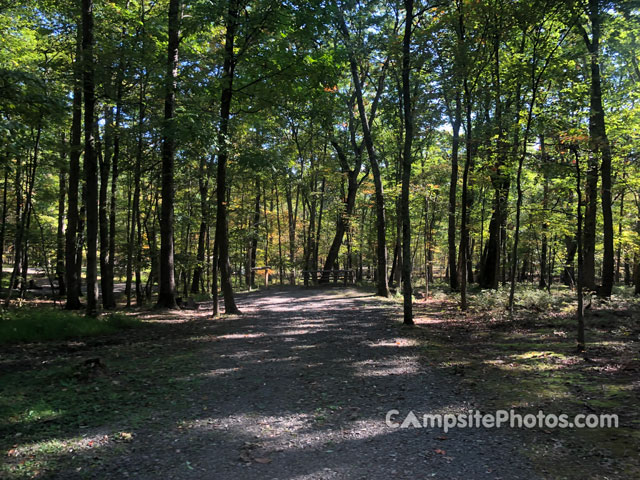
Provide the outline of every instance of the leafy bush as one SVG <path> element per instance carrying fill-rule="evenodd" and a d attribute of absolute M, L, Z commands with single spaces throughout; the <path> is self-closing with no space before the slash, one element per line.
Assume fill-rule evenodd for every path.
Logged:
<path fill-rule="evenodd" d="M 118 313 L 113 313 L 96 318 L 92 318 L 73 312 L 48 308 L 25 308 L 12 311 L 5 311 L 0 314 L 0 344 L 23 342 L 32 342 L 52 340 L 61 340 L 96 335 L 113 333 L 119 330 L 135 327 L 140 321 L 126 315 Z"/>

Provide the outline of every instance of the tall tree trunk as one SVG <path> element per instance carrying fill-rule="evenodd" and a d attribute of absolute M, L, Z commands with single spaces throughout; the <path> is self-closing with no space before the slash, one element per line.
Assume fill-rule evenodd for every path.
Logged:
<path fill-rule="evenodd" d="M 578 156 L 577 150 L 575 150 L 576 178 L 576 190 L 578 199 L 577 208 L 577 246 L 578 264 L 577 287 L 577 299 L 578 303 L 577 310 L 577 348 L 578 352 L 583 352 L 585 348 L 584 315 L 583 296 L 584 268 L 583 245 L 582 234 L 583 236 L 582 225 L 582 202 L 581 181 L 580 160 Z"/>
<path fill-rule="evenodd" d="M 77 284 L 78 291 L 78 295 L 82 297 L 82 275 L 83 259 L 85 244 L 86 205 L 86 189 L 83 181 L 81 189 L 81 198 L 82 202 L 80 206 L 77 237 L 76 258 L 75 264 L 76 270 L 76 275 L 79 280 Z"/>
<path fill-rule="evenodd" d="M 377 295 L 387 297 L 389 296 L 389 291 L 387 273 L 386 218 L 383 183 L 377 155 L 374 145 L 366 112 L 358 64 L 354 53 L 350 48 L 348 54 L 352 81 L 354 85 L 360 122 L 362 126 L 362 133 L 374 179 L 375 192 L 377 236 L 377 273 L 376 277 Z M 349 43 L 350 35 L 343 17 L 339 16 L 339 27 L 345 40 Z"/>
<path fill-rule="evenodd" d="M 175 120 L 178 58 L 180 11 L 180 0 L 170 0 L 168 18 L 168 51 L 166 75 L 164 120 L 162 144 L 162 198 L 160 224 L 161 232 L 160 267 L 160 273 L 159 292 L 157 305 L 161 307 L 176 308 L 176 292 L 174 264 L 174 165 L 176 145 Z"/>
<path fill-rule="evenodd" d="M 97 313 L 98 287 L 97 281 L 98 215 L 98 172 L 94 133 L 96 127 L 94 111 L 95 105 L 94 64 L 93 53 L 93 0 L 82 0 L 83 47 L 83 84 L 84 110 L 84 138 L 85 144 L 84 171 L 86 194 L 87 265 L 86 269 L 87 295 L 87 315 L 94 317 Z"/>
<path fill-rule="evenodd" d="M 447 233 L 448 245 L 448 258 L 449 280 L 450 288 L 456 292 L 459 288 L 459 280 L 457 275 L 456 240 L 456 199 L 458 176 L 458 160 L 460 139 L 459 135 L 461 124 L 461 103 L 460 94 L 456 92 L 455 105 L 455 112 L 452 120 L 452 139 L 451 170 L 449 196 L 448 215 L 448 229 Z"/>
<path fill-rule="evenodd" d="M 347 176 L 347 187 L 346 198 L 343 198 L 344 208 L 339 214 L 335 235 L 325 260 L 321 282 L 325 283 L 329 282 L 329 276 L 328 272 L 332 270 L 337 259 L 344 235 L 348 228 L 350 220 L 354 210 L 357 193 L 359 186 L 358 176 L 363 162 L 356 152 L 356 157 L 355 168 L 350 169 L 345 152 L 337 142 L 331 141 L 340 162 L 342 170 Z"/>
<path fill-rule="evenodd" d="M 113 149 L 113 138 L 112 134 L 113 122 L 113 112 L 111 106 L 108 106 L 105 113 L 106 118 L 104 135 L 101 143 L 102 147 L 99 151 L 100 187 L 99 194 L 99 231 L 100 253 L 99 257 L 101 278 L 102 302 L 103 308 L 107 310 L 115 308 L 113 271 L 110 268 L 109 254 L 110 250 L 109 242 L 110 238 L 109 230 L 108 203 L 109 174 L 111 169 L 111 160 Z"/>
<path fill-rule="evenodd" d="M 191 287 L 191 293 L 195 294 L 199 292 L 203 277 L 205 258 L 205 242 L 208 230 L 209 214 L 208 202 L 209 170 L 205 156 L 203 156 L 200 163 L 199 176 L 198 180 L 199 184 L 201 218 L 199 234 L 196 260 Z"/>
<path fill-rule="evenodd" d="M 263 182 L 263 212 L 265 228 L 265 237 L 264 260 L 264 266 L 268 267 L 269 263 L 269 235 L 270 229 L 268 220 L 267 201 L 267 195 L 266 186 Z M 265 286 L 267 286 L 267 281 L 268 269 L 265 272 Z M 273 201 L 271 201 L 271 211 L 273 208 Z"/>
<path fill-rule="evenodd" d="M 635 284 L 634 292 L 635 295 L 640 295 L 640 253 L 638 248 L 636 246 L 636 252 L 634 256 L 633 283 Z M 638 219 L 635 226 L 636 232 L 640 236 L 640 201 L 638 204 Z"/>
<path fill-rule="evenodd" d="M 295 285 L 295 247 L 296 231 L 295 233 L 296 225 L 296 216 L 294 212 L 291 185 L 288 181 L 285 190 L 287 206 L 289 240 L 289 251 L 290 275 L 289 281 L 291 286 Z M 296 205 L 296 212 L 297 210 L 297 203 Z"/>
<path fill-rule="evenodd" d="M 255 272 L 258 240 L 258 233 L 260 221 L 260 208 L 261 190 L 259 177 L 257 177 L 255 185 L 256 193 L 253 218 L 250 230 L 250 240 L 247 270 L 247 285 L 249 289 L 255 287 Z"/>
<path fill-rule="evenodd" d="M 80 278 L 78 274 L 77 258 L 78 254 L 79 206 L 80 157 L 82 149 L 81 145 L 82 125 L 82 90 L 81 86 L 82 60 L 82 31 L 81 24 L 79 20 L 77 30 L 76 57 L 74 61 L 74 78 L 71 138 L 69 158 L 68 206 L 67 211 L 67 226 L 65 234 L 65 251 L 66 309 L 75 310 L 82 308 L 80 300 Z"/>
<path fill-rule="evenodd" d="M 138 99 L 138 133 L 135 162 L 134 166 L 133 193 L 131 200 L 131 210 L 130 223 L 128 232 L 126 278 L 125 291 L 127 308 L 131 305 L 133 278 L 134 272 L 138 273 L 140 268 L 137 262 L 138 255 L 137 252 L 142 248 L 136 240 L 136 230 L 140 235 L 139 228 L 141 184 L 142 161 L 145 145 L 144 135 L 145 135 L 144 125 L 146 112 L 146 105 L 145 101 L 146 93 L 146 76 L 142 75 L 140 79 L 140 85 Z M 136 287 L 136 297 L 138 300 L 139 295 Z"/>
<path fill-rule="evenodd" d="M 216 234 L 215 238 L 218 256 L 218 265 L 220 273 L 220 281 L 224 298 L 226 314 L 240 313 L 235 302 L 231 280 L 231 271 L 229 259 L 229 249 L 227 215 L 227 203 L 226 199 L 227 189 L 227 176 L 229 122 L 233 91 L 233 81 L 235 69 L 235 56 L 234 51 L 235 37 L 238 24 L 238 8 L 237 0 L 230 0 L 225 21 L 226 26 L 225 39 L 221 98 L 220 121 L 218 137 L 218 145 L 217 200 Z"/>
<path fill-rule="evenodd" d="M 4 263 L 4 257 L 5 235 L 6 230 L 7 210 L 7 197 L 8 185 L 9 167 L 7 163 L 4 169 L 3 191 L 2 202 L 2 214 L 0 228 L 0 288 L 1 290 L 2 283 Z"/>
<path fill-rule="evenodd" d="M 598 175 L 598 162 L 594 155 L 589 155 L 587 170 L 585 175 L 586 179 L 585 198 L 584 223 L 582 243 L 583 245 L 583 287 L 589 290 L 596 290 L 595 271 L 595 251 L 596 247 L 597 207 Z"/>
<path fill-rule="evenodd" d="M 313 256 L 316 246 L 316 241 L 315 237 L 316 233 L 316 224 L 317 202 L 315 193 L 316 187 L 316 172 L 314 171 L 313 158 L 311 161 L 311 185 L 309 195 L 307 195 L 307 201 L 309 208 L 309 225 L 307 243 L 307 247 L 305 253 L 305 271 L 314 270 L 312 263 Z M 308 285 L 308 276 L 305 276 L 305 286 Z"/>
<path fill-rule="evenodd" d="M 497 289 L 499 284 L 501 259 L 505 256 L 500 254 L 504 245 L 504 230 L 503 226 L 506 220 L 506 209 L 510 182 L 507 173 L 502 174 L 495 174 L 500 177 L 495 180 L 494 187 L 493 213 L 489 225 L 489 238 L 485 246 L 483 256 L 484 260 L 481 267 L 479 283 L 482 288 Z"/>
<path fill-rule="evenodd" d="M 548 218 L 549 177 L 548 169 L 546 165 L 546 154 L 544 144 L 544 137 L 541 136 L 541 153 L 543 161 L 544 176 L 543 197 L 542 207 L 543 211 L 542 232 L 540 263 L 540 276 L 538 286 L 541 290 L 547 288 L 548 254 L 548 229 L 549 225 Z"/>
<path fill-rule="evenodd" d="M 602 285 L 598 292 L 602 296 L 607 298 L 611 296 L 614 280 L 614 245 L 611 189 L 612 189 L 611 172 L 612 153 L 610 143 L 607 135 L 605 121 L 605 114 L 602 102 L 601 75 L 600 70 L 600 31 L 601 23 L 600 0 L 589 0 L 589 5 L 592 37 L 590 45 L 591 73 L 589 133 L 590 137 L 590 148 L 594 157 L 601 156 L 600 170 L 601 174 L 601 198 L 603 218 L 603 247 Z"/>
<path fill-rule="evenodd" d="M 5 302 L 8 307 L 12 290 L 16 286 L 17 276 L 20 271 L 23 256 L 22 251 L 22 245 L 21 230 L 24 201 L 22 183 L 22 177 L 23 165 L 21 156 L 17 156 L 14 181 L 15 205 L 15 216 L 14 253 L 14 263 Z"/>
<path fill-rule="evenodd" d="M 212 311 L 214 317 L 218 316 L 219 312 L 218 282 L 218 247 L 214 237 L 214 242 L 212 256 L 212 293 L 213 313 Z"/>
<path fill-rule="evenodd" d="M 144 298 L 142 288 L 142 277 L 141 273 L 142 263 L 142 231 L 140 210 L 134 218 L 136 224 L 136 233 L 137 235 L 135 245 L 135 258 L 134 262 L 135 270 L 135 280 L 136 302 L 136 306 L 141 306 L 144 302 Z"/>
<path fill-rule="evenodd" d="M 61 166 L 59 173 L 58 215 L 56 251 L 56 275 L 58 286 L 58 293 L 61 297 L 66 294 L 65 283 L 65 235 L 64 224 L 65 210 L 66 188 L 66 169 Z M 63 137 L 62 147 L 64 152 L 61 155 L 61 164 L 64 165 L 66 158 L 65 146 Z M 1 249 L 0 256 L 1 258 Z"/>
<path fill-rule="evenodd" d="M 411 273 L 412 269 L 411 246 L 411 229 L 409 203 L 410 183 L 412 163 L 413 121 L 413 114 L 411 94 L 410 72 L 411 66 L 411 39 L 413 27 L 413 0 L 404 0 L 406 14 L 402 60 L 402 93 L 404 104 L 404 121 L 405 129 L 402 176 L 401 203 L 403 255 L 402 269 L 404 325 L 413 325 Z"/>
<path fill-rule="evenodd" d="M 618 224 L 618 237 L 617 242 L 616 261 L 615 282 L 620 282 L 620 271 L 622 259 L 622 240 L 623 224 L 624 214 L 625 198 L 626 188 L 623 188 L 620 197 L 620 202 Z M 623 184 L 626 180 L 626 170 L 623 165 Z"/>
<path fill-rule="evenodd" d="M 18 274 L 22 271 L 22 278 L 20 286 L 20 295 L 23 296 L 26 289 L 26 278 L 28 267 L 28 243 L 27 235 L 29 231 L 32 206 L 32 198 L 35 181 L 35 177 L 37 169 L 42 127 L 39 125 L 37 129 L 34 145 L 31 165 L 26 167 L 27 195 L 23 205 L 23 196 L 20 185 L 21 183 L 21 165 L 18 163 L 16 178 L 16 226 L 15 257 L 14 266 L 5 302 L 5 307 L 9 306 L 13 288 Z M 21 209 L 22 215 L 17 215 Z"/>
<path fill-rule="evenodd" d="M 565 285 L 572 287 L 575 283 L 575 276 L 574 261 L 576 253 L 577 247 L 577 240 L 573 237 L 566 234 L 564 240 L 566 248 L 566 252 L 563 271 L 562 275 L 561 280 Z M 584 249 L 584 243 L 583 245 L 583 251 Z M 584 238 L 584 232 L 583 235 Z"/>
<path fill-rule="evenodd" d="M 535 52 L 531 60 L 531 70 L 530 74 L 531 86 L 531 99 L 529 103 L 522 143 L 522 149 L 518 161 L 518 167 L 516 179 L 517 194 L 516 211 L 516 217 L 511 264 L 509 307 L 509 312 L 513 315 L 517 268 L 518 260 L 518 251 L 520 236 L 520 227 L 523 198 L 522 184 L 521 180 L 524 161 L 527 153 L 528 143 L 533 117 L 533 111 L 536 106 L 539 84 L 541 77 L 545 70 L 553 53 L 548 57 L 540 72 L 537 71 L 538 58 Z M 519 97 L 521 88 L 519 81 L 516 90 L 516 125 L 520 125 L 520 109 L 521 101 Z M 517 141 L 514 141 L 514 145 L 517 152 Z M 522 45 L 524 45 L 525 32 L 523 35 Z M 519 137 L 516 132 L 516 139 Z"/>
<path fill-rule="evenodd" d="M 277 227 L 278 241 L 278 259 L 279 281 L 280 285 L 283 285 L 284 273 L 283 263 L 282 246 L 282 234 L 281 230 L 280 207 L 280 200 L 278 190 L 278 186 L 276 177 L 274 175 L 274 181 L 273 181 L 275 190 L 276 210 Z M 316 256 L 316 267 L 317 265 L 317 254 Z M 323 192 L 324 190 L 324 180 L 323 182 Z"/>
<path fill-rule="evenodd" d="M 472 159 L 472 115 L 471 92 L 468 84 L 468 80 L 465 75 L 463 82 L 464 86 L 464 95 L 466 124 L 465 139 L 465 163 L 463 171 L 461 202 L 461 228 L 460 247 L 459 251 L 460 255 L 460 260 L 459 265 L 461 273 L 460 278 L 460 289 L 461 297 L 460 308 L 464 311 L 468 309 L 467 292 L 467 284 L 468 276 L 464 266 L 467 262 L 468 249 L 469 245 L 469 207 L 468 203 L 469 197 L 468 187 L 469 185 L 469 175 Z M 450 272 L 450 275 L 457 275 L 457 272 Z"/>
<path fill-rule="evenodd" d="M 113 279 L 115 272 L 116 224 L 117 190 L 117 182 L 119 174 L 120 144 L 120 127 L 122 107 L 123 87 L 123 79 L 124 61 L 122 57 L 120 60 L 120 70 L 116 82 L 116 105 L 113 129 L 113 148 L 111 180 L 111 190 L 109 210 L 109 250 L 107 267 L 112 279 Z M 125 36 L 125 30 L 123 29 L 121 38 Z M 115 308 L 115 295 L 113 304 Z"/>
<path fill-rule="evenodd" d="M 321 188 L 320 203 L 320 207 L 318 217 L 316 236 L 315 248 L 313 253 L 312 264 L 313 270 L 318 269 L 319 247 L 321 235 L 322 220 L 323 216 L 324 204 L 324 197 L 326 184 L 326 180 L 323 176 Z"/>

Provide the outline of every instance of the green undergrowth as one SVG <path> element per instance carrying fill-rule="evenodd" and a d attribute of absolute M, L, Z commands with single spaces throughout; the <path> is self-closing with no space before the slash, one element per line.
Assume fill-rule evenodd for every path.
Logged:
<path fill-rule="evenodd" d="M 49 308 L 23 307 L 14 310 L 2 311 L 0 315 L 0 344 L 8 344 L 22 342 L 38 342 L 56 340 L 65 340 L 97 335 L 111 334 L 123 329 L 128 329 L 137 326 L 140 322 L 133 317 L 118 313 L 113 313 L 93 318 L 74 312 Z"/>
<path fill-rule="evenodd" d="M 446 300 L 435 300 L 417 307 L 418 334 L 422 339 L 425 359 L 432 367 L 455 377 L 463 390 L 468 389 L 476 397 L 481 411 L 513 410 L 520 414 L 535 413 L 541 410 L 548 414 L 567 414 L 571 418 L 578 414 L 617 414 L 620 428 L 572 429 L 540 429 L 522 432 L 524 451 L 536 466 L 543 478 L 564 479 L 640 478 L 640 412 L 637 408 L 640 396 L 637 379 L 640 372 L 640 318 L 637 301 L 623 288 L 618 288 L 611 300 L 606 302 L 595 299 L 586 317 L 587 352 L 583 355 L 576 352 L 576 322 L 573 313 L 575 304 L 568 289 L 551 292 L 528 291 L 522 288 L 518 290 L 516 315 L 511 320 L 504 310 L 509 292 L 473 292 L 471 299 L 472 311 L 466 315 L 460 312 L 452 296 Z"/>
<path fill-rule="evenodd" d="M 0 478 L 32 478 L 76 468 L 90 475 L 87 469 L 95 461 L 87 462 L 87 455 L 105 462 L 112 455 L 117 455 L 127 448 L 126 444 L 134 437 L 140 428 L 166 428 L 166 419 L 174 411 L 182 411 L 189 406 L 189 394 L 202 380 L 197 376 L 200 360 L 198 343 L 178 346 L 145 341 L 144 345 L 127 341 L 97 350 L 89 350 L 83 355 L 70 354 L 48 355 L 46 361 L 35 360 L 29 365 L 21 365 L 13 371 L 8 371 L 0 376 L 0 453 L 3 457 L 0 467 Z"/>

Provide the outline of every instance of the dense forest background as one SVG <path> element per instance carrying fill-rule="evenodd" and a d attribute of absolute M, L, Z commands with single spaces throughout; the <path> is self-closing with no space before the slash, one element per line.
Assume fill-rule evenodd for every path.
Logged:
<path fill-rule="evenodd" d="M 633 285 L 640 294 L 640 140 L 639 69 L 640 6 L 634 1 L 572 0 L 456 0 L 451 2 L 198 0 L 37 1 L 0 3 L 0 178 L 1 183 L 0 272 L 5 304 L 25 295 L 36 268 L 70 309 L 86 308 L 90 314 L 124 304 L 152 302 L 171 308 L 179 297 L 213 295 L 215 311 L 220 286 L 227 312 L 237 312 L 232 291 L 271 282 L 296 284 L 331 281 L 328 270 L 353 271 L 355 282 L 374 282 L 380 296 L 403 285 L 406 324 L 411 322 L 411 296 L 433 282 L 447 282 L 465 310 L 469 284 L 489 289 L 510 286 L 510 310 L 516 305 L 518 283 L 549 289 L 557 283 L 609 297 L 615 284 Z"/>

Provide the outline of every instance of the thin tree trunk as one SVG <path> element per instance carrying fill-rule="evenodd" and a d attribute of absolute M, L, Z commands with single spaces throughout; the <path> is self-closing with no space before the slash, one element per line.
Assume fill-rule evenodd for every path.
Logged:
<path fill-rule="evenodd" d="M 456 291 L 460 288 L 457 274 L 456 241 L 456 200 L 458 176 L 458 164 L 459 146 L 460 142 L 459 135 L 461 124 L 461 103 L 460 94 L 456 92 L 455 105 L 455 112 L 452 124 L 452 141 L 451 170 L 449 196 L 448 225 L 447 237 L 448 241 L 448 254 L 449 282 L 451 290 Z"/>
<path fill-rule="evenodd" d="M 402 269 L 404 325 L 413 325 L 412 292 L 411 274 L 412 270 L 411 247 L 411 228 L 409 204 L 409 195 L 412 161 L 413 123 L 413 114 L 411 94 L 410 72 L 411 66 L 411 39 L 413 27 L 413 0 L 404 0 L 406 14 L 402 60 L 402 95 L 404 103 L 404 118 L 405 132 L 403 157 L 401 203 L 403 255 Z"/>
<path fill-rule="evenodd" d="M 622 252 L 622 240 L 623 224 L 624 212 L 625 198 L 626 188 L 622 188 L 619 211 L 618 228 L 618 236 L 616 257 L 616 261 L 615 282 L 620 282 L 620 272 Z M 626 170 L 623 165 L 623 173 L 622 177 L 624 183 L 626 179 Z"/>
<path fill-rule="evenodd" d="M 134 176 L 133 195 L 131 201 L 131 212 L 129 234 L 127 245 L 127 256 L 126 279 L 125 291 L 127 308 L 131 305 L 133 278 L 134 271 L 139 272 L 139 265 L 137 265 L 137 252 L 142 247 L 136 243 L 136 230 L 139 230 L 140 202 L 141 179 L 142 159 L 144 151 L 144 126 L 146 110 L 145 98 L 146 94 L 146 76 L 142 76 L 140 80 L 140 86 L 138 102 L 138 133 L 135 162 L 134 167 Z M 136 287 L 136 298 L 138 294 Z"/>
<path fill-rule="evenodd" d="M 123 88 L 123 77 L 124 61 L 121 57 L 120 62 L 120 72 L 117 78 L 116 95 L 116 106 L 114 122 L 113 148 L 111 180 L 111 192 L 109 210 L 109 250 L 107 266 L 109 274 L 113 280 L 115 273 L 115 261 L 116 231 L 117 183 L 119 172 L 120 146 L 120 127 L 122 106 Z M 125 36 L 125 30 L 123 29 L 121 38 Z M 115 308 L 115 295 L 112 302 Z"/>
<path fill-rule="evenodd" d="M 540 136 L 540 153 L 544 180 L 542 208 L 543 212 L 542 233 L 540 263 L 540 276 L 538 286 L 540 289 L 551 288 L 547 281 L 548 277 L 548 273 L 552 270 L 549 268 L 548 261 L 549 256 L 548 253 L 548 230 L 549 226 L 548 217 L 549 177 L 548 157 L 547 156 L 545 142 L 545 138 L 542 133 Z"/>
<path fill-rule="evenodd" d="M 22 214 L 24 203 L 22 184 L 22 173 L 23 165 L 21 156 L 17 156 L 14 183 L 14 190 L 16 203 L 15 206 L 15 223 L 14 246 L 14 263 L 9 283 L 6 300 L 6 305 L 8 306 L 12 289 L 16 287 L 15 283 L 19 272 L 22 260 L 22 238 L 20 238 L 21 232 L 22 218 Z"/>
<path fill-rule="evenodd" d="M 346 198 L 343 199 L 344 207 L 344 212 L 340 211 L 338 218 L 335 235 L 326 257 L 322 276 L 320 280 L 322 284 L 329 282 L 329 276 L 328 272 L 332 269 L 337 259 L 344 235 L 349 227 L 349 223 L 354 210 L 357 193 L 360 184 L 358 177 L 362 165 L 361 158 L 356 154 L 355 168 L 350 169 L 343 149 L 337 142 L 333 141 L 332 144 L 336 152 L 341 165 L 342 170 L 347 176 L 347 191 Z"/>
<path fill-rule="evenodd" d="M 281 286 L 283 284 L 284 274 L 283 264 L 282 247 L 281 225 L 280 212 L 280 201 L 279 197 L 277 180 L 274 176 L 274 183 L 276 203 L 277 233 L 278 231 L 278 258 L 279 278 L 279 282 Z M 316 266 L 317 264 L 317 256 L 316 258 Z"/>
<path fill-rule="evenodd" d="M 260 208 L 261 190 L 259 177 L 256 177 L 256 181 L 255 185 L 256 191 L 255 203 L 253 219 L 250 231 L 250 239 L 247 275 L 247 287 L 250 289 L 255 287 L 255 272 L 258 240 L 258 233 L 260 221 Z"/>
<path fill-rule="evenodd" d="M 578 198 L 577 209 L 577 244 L 578 264 L 577 287 L 577 299 L 578 303 L 577 310 L 577 322 L 578 326 L 577 339 L 577 348 L 578 352 L 583 352 L 585 348 L 584 315 L 583 296 L 583 288 L 584 274 L 583 269 L 584 265 L 582 233 L 582 201 L 581 182 L 580 161 L 576 150 L 575 149 L 576 179 L 576 190 Z"/>
<path fill-rule="evenodd" d="M 318 266 L 319 248 L 321 232 L 322 221 L 324 206 L 324 199 L 326 180 L 323 176 L 321 188 L 320 205 L 317 226 L 315 248 L 313 254 L 312 264 L 313 270 L 316 270 Z"/>
<path fill-rule="evenodd" d="M 200 289 L 204 270 L 205 256 L 205 241 L 208 229 L 209 213 L 208 202 L 209 169 L 206 163 L 206 157 L 203 156 L 200 163 L 199 174 L 198 180 L 199 184 L 201 219 L 198 241 L 196 264 L 194 270 L 191 288 L 191 293 L 196 294 Z"/>
<path fill-rule="evenodd" d="M 291 270 L 290 271 L 290 285 L 295 285 L 295 236 L 296 238 L 295 229 L 295 221 L 292 197 L 291 187 L 289 183 L 285 187 L 285 193 L 287 206 L 289 237 L 289 261 Z"/>
<path fill-rule="evenodd" d="M 86 189 L 83 181 L 81 192 L 81 198 L 82 202 L 80 206 L 79 212 L 78 231 L 77 236 L 76 259 L 75 263 L 76 271 L 76 275 L 78 279 L 77 287 L 79 296 L 83 296 L 82 289 L 82 276 L 83 258 L 85 243 L 86 206 Z"/>
<path fill-rule="evenodd" d="M 218 247 L 216 241 L 214 237 L 213 251 L 212 266 L 212 292 L 213 314 L 214 317 L 218 316 L 219 312 L 218 282 Z"/>
<path fill-rule="evenodd" d="M 22 203 L 22 194 L 20 186 L 21 179 L 20 168 L 18 164 L 18 172 L 16 176 L 16 184 L 17 212 L 16 216 L 17 224 L 17 229 L 15 247 L 15 257 L 14 266 L 5 302 L 5 307 L 9 306 L 12 293 L 17 276 L 22 270 L 22 279 L 20 287 L 20 293 L 22 297 L 26 289 L 26 276 L 28 268 L 28 258 L 27 253 L 28 245 L 26 237 L 29 231 L 31 212 L 31 203 L 37 168 L 42 127 L 38 125 L 34 146 L 31 165 L 31 169 L 27 168 L 26 176 L 27 186 L 27 193 L 24 205 Z M 22 215 L 17 215 L 21 209 Z"/>
<path fill-rule="evenodd" d="M 383 183 L 377 155 L 374 145 L 366 112 L 358 65 L 353 50 L 348 50 L 349 61 L 352 80 L 354 85 L 360 122 L 362 126 L 362 133 L 374 179 L 375 192 L 377 235 L 377 296 L 389 297 L 389 291 L 387 273 L 386 218 Z M 345 39 L 349 43 L 350 36 L 343 17 L 339 17 L 339 26 Z"/>
<path fill-rule="evenodd" d="M 58 286 L 58 295 L 62 296 L 66 294 L 65 283 L 65 233 L 64 226 L 65 210 L 66 188 L 66 170 L 61 166 L 59 173 L 58 215 L 56 251 L 56 275 Z M 64 152 L 64 136 L 63 139 L 63 152 L 61 156 L 61 164 L 64 164 L 66 160 L 66 152 Z M 2 253 L 0 246 L 0 258 Z M 0 262 L 0 271 L 1 269 L 1 260 Z"/>
<path fill-rule="evenodd" d="M 313 157 L 312 156 L 311 165 L 311 186 L 307 201 L 309 208 L 309 224 L 307 241 L 305 255 L 305 270 L 309 271 L 314 269 L 312 266 L 313 252 L 315 251 L 316 217 L 317 204 L 315 195 L 316 183 L 316 173 L 314 167 Z M 305 286 L 308 286 L 308 276 L 305 274 Z"/>
<path fill-rule="evenodd" d="M 270 231 L 268 219 L 267 204 L 267 199 L 266 186 L 267 185 L 263 184 L 263 210 L 265 230 L 265 243 L 264 256 L 265 278 L 265 286 L 268 286 L 268 276 L 269 254 L 269 231 Z M 271 202 L 271 208 L 274 207 Z"/>
<path fill-rule="evenodd" d="M 3 190 L 2 207 L 2 214 L 0 228 L 0 288 L 1 290 L 2 283 L 4 263 L 5 231 L 6 233 L 7 207 L 7 197 L 8 185 L 9 167 L 6 163 L 4 170 Z"/>
<path fill-rule="evenodd" d="M 142 239 L 141 216 L 138 210 L 138 214 L 133 218 L 136 223 L 136 228 L 137 236 L 135 244 L 135 259 L 134 263 L 135 269 L 135 275 L 136 305 L 140 306 L 144 303 L 144 299 L 142 289 L 142 277 L 141 273 L 142 263 Z"/>
<path fill-rule="evenodd" d="M 99 150 L 100 187 L 99 194 L 99 220 L 100 264 L 102 299 L 103 308 L 106 310 L 115 308 L 113 271 L 109 267 L 110 263 L 109 258 L 110 247 L 109 244 L 110 236 L 109 229 L 108 206 L 108 197 L 109 175 L 111 167 L 111 160 L 113 149 L 112 125 L 113 121 L 113 113 L 111 107 L 107 107 L 105 114 L 106 121 L 105 126 L 105 131 L 102 144 L 103 148 Z"/>

